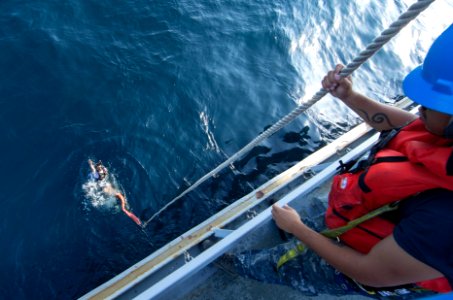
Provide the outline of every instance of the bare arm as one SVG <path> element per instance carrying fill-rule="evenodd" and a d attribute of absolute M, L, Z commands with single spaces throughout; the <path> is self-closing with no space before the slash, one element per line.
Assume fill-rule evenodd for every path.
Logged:
<path fill-rule="evenodd" d="M 91 170 L 94 174 L 96 172 L 95 165 L 94 167 L 94 162 L 90 159 L 88 159 L 88 162 Z"/>
<path fill-rule="evenodd" d="M 343 66 L 338 64 L 335 69 L 329 72 L 324 78 L 322 82 L 323 88 L 329 91 L 334 96 L 340 99 L 366 122 L 375 129 L 379 131 L 391 129 L 405 125 L 411 121 L 415 120 L 417 116 L 401 109 L 380 103 L 354 91 L 352 87 L 352 77 L 340 78 L 339 74 Z"/>
<path fill-rule="evenodd" d="M 413 257 L 406 252 L 397 244 L 392 234 L 380 242 L 367 254 L 360 253 L 351 248 L 334 242 L 309 228 L 301 221 L 299 216 L 295 210 L 287 206 L 281 208 L 274 204 L 272 212 L 274 218 L 278 226 L 282 229 L 293 234 L 306 245 L 327 261 L 331 265 L 339 271 L 363 284 L 376 287 L 382 287 L 399 285 L 437 278 L 443 276 L 441 273 Z"/>
<path fill-rule="evenodd" d="M 414 115 L 401 109 L 380 103 L 369 98 L 359 93 L 353 92 L 349 97 L 342 100 L 343 102 L 355 112 L 367 123 L 376 130 L 380 131 L 387 130 L 403 126 L 418 118 Z"/>

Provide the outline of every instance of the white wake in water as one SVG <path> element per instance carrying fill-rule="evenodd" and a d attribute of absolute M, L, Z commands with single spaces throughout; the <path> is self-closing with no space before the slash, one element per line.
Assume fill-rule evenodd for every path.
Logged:
<path fill-rule="evenodd" d="M 121 190 L 117 188 L 117 183 L 114 177 L 110 175 L 102 181 L 97 181 L 89 179 L 82 185 L 82 189 L 84 193 L 88 206 L 97 209 L 102 210 L 113 211 L 117 212 L 121 210 L 118 204 L 118 200 L 111 191 L 114 190 Z"/>

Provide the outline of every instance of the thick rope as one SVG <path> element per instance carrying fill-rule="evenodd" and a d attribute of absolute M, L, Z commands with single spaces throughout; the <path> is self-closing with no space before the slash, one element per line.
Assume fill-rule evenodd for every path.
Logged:
<path fill-rule="evenodd" d="M 258 136 L 224 162 L 198 180 L 191 186 L 167 204 L 157 212 L 143 224 L 144 227 L 163 211 L 176 201 L 188 193 L 196 188 L 205 181 L 215 175 L 223 169 L 234 162 L 261 142 L 291 122 L 302 113 L 326 95 L 328 91 L 322 88 L 308 101 L 303 103 L 296 108 Z M 409 7 L 407 11 L 403 14 L 376 38 L 372 42 L 340 72 L 340 76 L 347 77 L 378 51 L 385 44 L 399 32 L 404 27 L 430 5 L 436 0 L 419 0 Z"/>

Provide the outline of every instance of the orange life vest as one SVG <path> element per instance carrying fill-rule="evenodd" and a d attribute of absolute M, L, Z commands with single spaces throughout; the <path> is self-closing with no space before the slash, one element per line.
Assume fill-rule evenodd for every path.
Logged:
<path fill-rule="evenodd" d="M 340 174 L 335 176 L 329 196 L 329 202 L 326 214 L 326 225 L 330 228 L 335 228 L 345 225 L 348 221 L 353 220 L 387 204 L 396 202 L 414 195 L 420 192 L 436 188 L 441 188 L 453 190 L 453 161 L 452 148 L 453 141 L 433 134 L 427 131 L 423 123 L 418 119 L 400 130 L 383 148 L 378 150 L 369 164 L 359 171 Z M 375 217 L 346 232 L 340 237 L 343 242 L 362 253 L 368 253 L 379 241 L 392 233 L 395 225 L 391 222 L 381 217 Z M 452 290 L 448 281 L 444 278 L 417 283 L 421 286 L 439 292 L 447 292 Z"/>

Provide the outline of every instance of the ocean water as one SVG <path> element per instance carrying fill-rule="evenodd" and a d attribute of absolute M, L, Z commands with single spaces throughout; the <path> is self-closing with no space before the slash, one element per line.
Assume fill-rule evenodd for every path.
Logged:
<path fill-rule="evenodd" d="M 327 96 L 290 125 L 264 142 L 235 164 L 235 168 L 226 170 L 171 206 L 143 230 L 122 213 L 117 200 L 94 193 L 87 179 L 89 158 L 102 161 L 109 168 L 114 186 L 126 196 L 129 209 L 144 221 L 191 184 L 236 152 L 260 133 L 317 91 L 324 74 L 338 62 L 347 63 L 411 4 L 410 0 L 324 1 L 284 0 L 232 1 L 144 1 L 140 0 L 108 1 L 70 0 L 15 1 L 1 0 L 0 6 L 0 136 L 2 143 L 0 151 L 0 299 L 75 299 L 96 287 L 211 215 L 346 131 L 357 122 L 357 118 L 336 100 Z M 353 75 L 356 88 L 380 101 L 389 102 L 402 93 L 400 86 L 405 74 L 421 62 L 433 39 L 452 22 L 453 0 L 438 0 Z"/>

